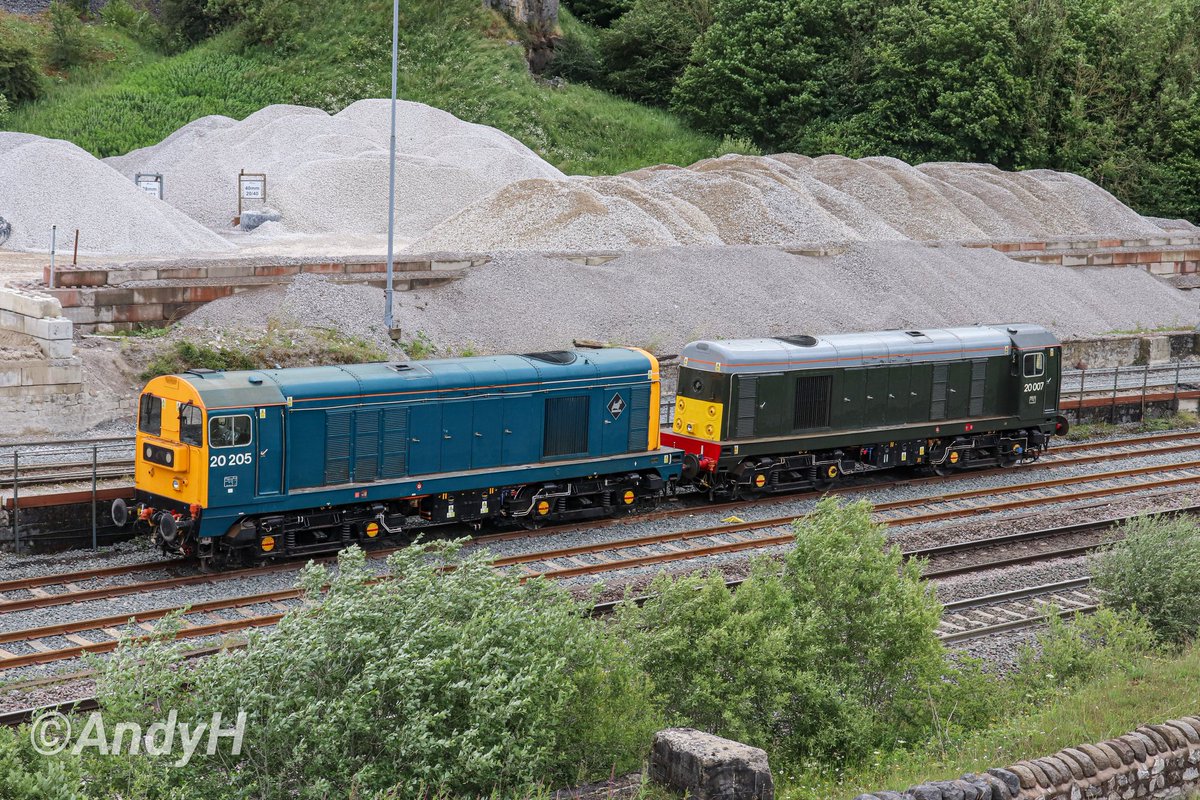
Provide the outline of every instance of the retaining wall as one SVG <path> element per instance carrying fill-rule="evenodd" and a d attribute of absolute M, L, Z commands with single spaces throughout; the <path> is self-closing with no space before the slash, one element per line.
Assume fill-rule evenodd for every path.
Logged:
<path fill-rule="evenodd" d="M 1091 369 L 1160 364 L 1191 358 L 1200 354 L 1200 334 L 1192 330 L 1174 332 L 1118 335 L 1064 341 L 1063 346 L 1063 367 L 1077 368 L 1080 363 Z"/>
<path fill-rule="evenodd" d="M 1133 732 L 1102 743 L 1063 749 L 1051 756 L 1018 762 L 1006 768 L 990 769 L 984 774 L 969 773 L 954 781 L 937 781 L 918 785 L 901 792 L 887 791 L 861 795 L 855 800 L 1083 800 L 1133 800 L 1137 798 L 1185 798 L 1200 793 L 1200 717 L 1185 717 L 1158 725 L 1145 725 Z"/>
<path fill-rule="evenodd" d="M 151 263 L 69 267 L 55 271 L 55 288 L 45 288 L 50 282 L 49 267 L 43 269 L 43 285 L 37 288 L 60 301 L 64 314 L 84 332 L 123 330 L 169 324 L 206 303 L 235 294 L 289 282 L 300 274 L 322 275 L 333 281 L 356 282 L 382 287 L 385 283 L 386 262 L 370 260 L 241 259 L 233 261 L 199 262 L 165 265 Z M 458 257 L 442 259 L 434 257 L 394 262 L 394 287 L 398 291 L 447 283 L 459 277 L 464 269 L 487 262 L 483 257 Z"/>
<path fill-rule="evenodd" d="M 1069 239 L 1033 242 L 969 243 L 968 247 L 989 247 L 1018 260 L 1034 263 L 1079 267 L 1090 266 L 1136 266 L 1156 275 L 1188 275 L 1197 273 L 1200 262 L 1200 235 L 1166 235 L 1158 238 L 1130 239 Z"/>

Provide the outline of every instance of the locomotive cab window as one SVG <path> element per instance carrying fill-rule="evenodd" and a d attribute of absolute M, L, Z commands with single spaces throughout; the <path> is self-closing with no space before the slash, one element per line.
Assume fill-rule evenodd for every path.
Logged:
<path fill-rule="evenodd" d="M 251 430 L 252 422 L 250 417 L 246 415 L 237 415 L 235 416 L 214 417 L 210 419 L 209 428 L 209 440 L 211 448 L 223 448 L 249 445 L 251 441 Z"/>
<path fill-rule="evenodd" d="M 139 408 L 139 431 L 155 436 L 162 436 L 162 413 L 163 399 L 149 394 L 145 394 L 141 396 Z"/>
<path fill-rule="evenodd" d="M 203 418 L 201 409 L 193 404 L 189 403 L 182 405 L 179 413 L 180 431 L 180 443 L 196 446 L 202 446 L 203 430 Z"/>
<path fill-rule="evenodd" d="M 1045 358 L 1044 353 L 1040 352 L 1025 354 L 1023 358 L 1023 376 L 1029 378 L 1040 377 L 1044 375 L 1045 371 Z"/>

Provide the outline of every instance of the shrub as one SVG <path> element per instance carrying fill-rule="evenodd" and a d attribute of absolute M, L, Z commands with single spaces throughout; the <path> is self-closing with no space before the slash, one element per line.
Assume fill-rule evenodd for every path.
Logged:
<path fill-rule="evenodd" d="M 869 749 L 929 728 L 931 693 L 953 669 L 945 662 L 935 631 L 941 607 L 920 578 L 920 563 L 903 564 L 898 550 L 886 548 L 882 528 L 871 521 L 868 504 L 841 505 L 833 498 L 821 501 L 812 515 L 796 522 L 796 547 L 786 556 L 782 575 L 771 561 L 758 562 L 749 578 L 731 595 L 719 577 L 657 578 L 645 607 L 623 606 L 617 618 L 622 634 L 650 677 L 672 723 L 689 724 L 756 744 L 793 761 L 809 755 L 860 755 Z"/>
<path fill-rule="evenodd" d="M 157 376 L 184 372 L 195 367 L 221 371 L 228 370 L 254 369 L 258 366 L 253 359 L 239 350 L 225 347 L 211 347 L 184 340 L 176 342 L 153 358 L 139 377 L 148 380 Z"/>
<path fill-rule="evenodd" d="M 1009 682 L 1016 695 L 1016 704 L 1038 701 L 1050 695 L 1067 691 L 1119 669 L 1131 669 L 1155 648 L 1155 636 L 1148 620 L 1136 611 L 1102 608 L 1092 615 L 1075 614 L 1066 619 L 1053 614 L 1045 631 L 1037 635 L 1034 644 L 1021 646 L 1017 666 Z"/>
<path fill-rule="evenodd" d="M 214 655 L 180 679 L 163 679 L 173 665 L 161 659 L 119 658 L 108 668 L 100 687 L 105 708 L 160 715 L 146 701 L 203 719 L 218 710 L 229 720 L 240 710 L 248 712 L 247 734 L 241 756 L 198 757 L 187 768 L 137 775 L 137 780 L 174 797 L 206 790 L 219 798 L 236 786 L 238 796 L 265 798 L 372 796 L 385 791 L 396 797 L 516 795 L 539 781 L 555 784 L 636 767 L 654 726 L 642 680 L 621 649 L 563 590 L 540 580 L 526 583 L 492 569 L 484 553 L 456 561 L 455 571 L 442 570 L 456 548 L 415 546 L 390 556 L 392 580 L 373 584 L 361 550 L 343 551 L 336 576 L 311 564 L 300 579 L 307 592 L 305 604 L 288 615 L 269 636 L 254 637 L 244 651 Z M 128 790 L 120 768 L 109 767 L 102 786 L 113 796 Z"/>
<path fill-rule="evenodd" d="M 1109 545 L 1093 560 L 1094 583 L 1101 591 L 1105 603 L 1119 609 L 1136 609 L 1146 616 L 1155 632 L 1166 641 L 1179 643 L 1195 637 L 1200 630 L 1200 604 L 1196 600 L 1200 593 L 1200 525 L 1194 517 L 1184 515 L 1141 517 L 1121 526 L 1119 532 L 1124 538 Z"/>
<path fill-rule="evenodd" d="M 0 728 L 0 796 L 8 800 L 84 800 L 82 776 L 76 763 L 64 759 L 43 757 L 32 750 L 29 729 L 23 726 L 17 729 Z"/>
<path fill-rule="evenodd" d="M 51 3 L 49 10 L 51 25 L 48 52 L 49 63 L 60 68 L 75 66 L 86 60 L 89 47 L 88 34 L 74 9 L 58 0 Z"/>
<path fill-rule="evenodd" d="M 38 70 L 36 57 L 33 50 L 0 27 L 0 94 L 4 95 L 10 103 L 16 104 L 36 99 L 43 93 L 42 76 Z"/>
<path fill-rule="evenodd" d="M 712 10 L 708 0 L 690 0 L 682 4 L 671 0 L 635 0 L 630 10 L 614 22 L 609 29 L 601 32 L 600 43 L 602 60 L 608 73 L 606 85 L 614 91 L 633 99 L 667 107 L 675 83 L 688 64 L 694 43 L 701 38 L 712 22 Z"/>
<path fill-rule="evenodd" d="M 103 24 L 123 31 L 145 46 L 158 46 L 162 44 L 162 30 L 151 13 L 143 5 L 136 6 L 128 0 L 111 0 L 99 11 Z"/>

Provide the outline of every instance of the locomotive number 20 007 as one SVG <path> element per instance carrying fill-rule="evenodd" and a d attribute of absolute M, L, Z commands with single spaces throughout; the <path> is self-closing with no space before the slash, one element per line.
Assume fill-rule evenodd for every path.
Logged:
<path fill-rule="evenodd" d="M 236 453 L 228 456 L 224 455 L 210 455 L 210 468 L 227 466 L 249 465 L 252 461 L 252 455 L 249 451 L 244 453 Z"/>
<path fill-rule="evenodd" d="M 1028 393 L 1040 391 L 1044 388 L 1046 382 L 1043 381 L 1028 383 L 1024 384 L 1024 392 Z"/>

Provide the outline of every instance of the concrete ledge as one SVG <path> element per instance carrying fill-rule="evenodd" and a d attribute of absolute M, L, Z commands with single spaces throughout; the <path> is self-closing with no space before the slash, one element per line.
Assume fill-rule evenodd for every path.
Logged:
<path fill-rule="evenodd" d="M 696 800 L 773 800 L 774 787 L 766 753 L 761 749 L 689 728 L 669 728 L 656 733 L 652 745 L 649 768 L 651 780 Z"/>
<path fill-rule="evenodd" d="M 71 320 L 62 316 L 63 310 L 60 301 L 55 297 L 4 286 L 0 291 L 0 329 L 13 332 L 31 338 L 48 358 L 56 359 L 67 358 L 73 355 L 73 325 Z"/>

